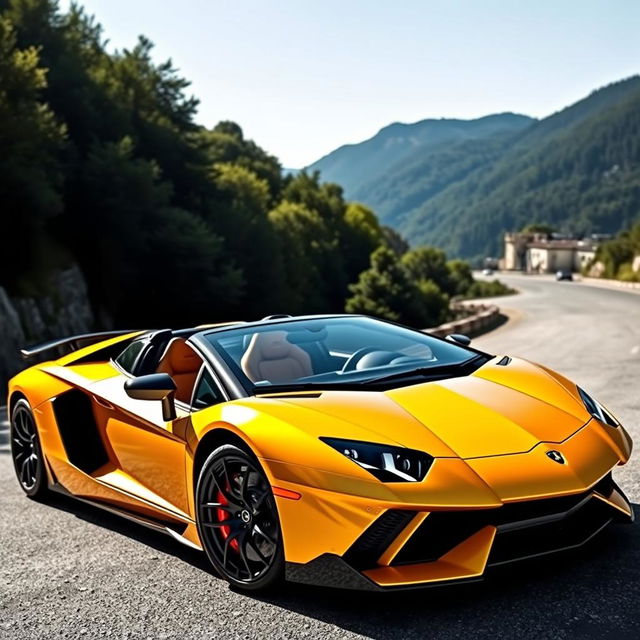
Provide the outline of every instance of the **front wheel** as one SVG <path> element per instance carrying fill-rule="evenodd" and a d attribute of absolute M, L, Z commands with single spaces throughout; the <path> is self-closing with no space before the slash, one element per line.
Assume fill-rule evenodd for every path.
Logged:
<path fill-rule="evenodd" d="M 217 571 L 231 584 L 241 589 L 254 591 L 268 589 L 281 581 L 284 571 L 284 557 L 281 532 L 275 500 L 268 480 L 256 459 L 245 451 L 233 445 L 223 445 L 211 453 L 201 468 L 196 489 L 197 523 L 200 538 L 209 559 Z"/>
<path fill-rule="evenodd" d="M 47 482 L 43 456 L 40 444 L 36 425 L 32 410 L 26 399 L 21 399 L 16 402 L 11 414 L 10 433 L 11 451 L 16 475 L 22 489 L 30 498 L 41 498 L 47 491 Z"/>

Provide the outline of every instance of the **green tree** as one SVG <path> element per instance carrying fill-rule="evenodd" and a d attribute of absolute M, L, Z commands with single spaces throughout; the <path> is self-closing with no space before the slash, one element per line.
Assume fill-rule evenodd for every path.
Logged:
<path fill-rule="evenodd" d="M 448 293 L 452 293 L 452 285 L 450 279 L 450 274 L 445 253 L 438 249 L 431 247 L 420 247 L 407 252 L 402 256 L 401 261 L 411 278 L 416 282 L 431 280 L 442 290 Z"/>
<path fill-rule="evenodd" d="M 133 156 L 133 146 L 130 139 L 126 138 L 119 143 L 96 145 L 86 164 L 82 187 L 94 200 L 94 206 L 82 222 L 77 220 L 73 230 L 81 242 L 77 246 L 83 267 L 99 296 L 95 303 L 102 305 L 117 323 L 144 326 L 169 325 L 174 322 L 205 322 L 212 315 L 221 317 L 220 300 L 233 303 L 241 296 L 243 283 L 239 270 L 226 260 L 221 239 L 194 215 L 170 205 L 171 187 L 159 179 L 159 170 L 153 163 Z"/>
<path fill-rule="evenodd" d="M 331 264 L 336 253 L 335 241 L 318 213 L 307 209 L 303 204 L 283 201 L 269 214 L 269 218 L 281 242 L 285 273 L 281 286 L 286 294 L 285 310 L 289 313 L 316 313 L 331 310 L 331 301 L 336 294 L 331 290 L 336 283 L 325 275 L 333 268 Z"/>
<path fill-rule="evenodd" d="M 532 223 L 525 225 L 522 229 L 522 233 L 539 233 L 543 234 L 550 235 L 557 230 L 551 225 L 544 223 Z"/>
<path fill-rule="evenodd" d="M 350 254 L 352 243 L 359 233 L 347 224 L 345 217 L 347 206 L 343 198 L 341 186 L 329 183 L 321 183 L 319 173 L 308 174 L 303 171 L 293 177 L 289 177 L 282 193 L 283 201 L 300 205 L 317 215 L 325 230 L 320 239 L 319 250 L 314 252 L 319 261 L 318 267 L 327 283 L 322 289 L 325 302 L 325 310 L 335 312 L 344 309 L 344 299 L 348 294 L 348 283 L 356 278 L 361 269 L 367 266 L 367 260 L 362 261 Z"/>
<path fill-rule="evenodd" d="M 449 274 L 450 287 L 449 292 L 451 296 L 462 295 L 466 295 L 469 289 L 474 284 L 474 279 L 469 264 L 462 260 L 452 260 L 447 263 Z"/>
<path fill-rule="evenodd" d="M 604 277 L 611 278 L 619 278 L 627 280 L 634 280 L 639 278 L 638 274 L 633 272 L 632 265 L 635 256 L 640 255 L 640 222 L 638 222 L 629 229 L 623 231 L 614 238 L 602 244 L 598 249 L 596 255 L 596 261 L 600 261 L 604 266 Z"/>
<path fill-rule="evenodd" d="M 371 253 L 384 243 L 382 231 L 375 213 L 367 207 L 359 203 L 347 203 L 344 214 L 344 225 L 340 225 L 338 241 L 340 245 L 340 250 L 343 257 L 345 273 L 348 281 L 354 281 L 362 271 L 368 267 Z"/>
<path fill-rule="evenodd" d="M 275 157 L 269 154 L 252 141 L 245 139 L 241 127 L 234 122 L 222 121 L 211 130 L 201 129 L 195 139 L 197 145 L 203 150 L 209 164 L 227 163 L 236 165 L 249 170 L 268 185 L 271 205 L 279 198 L 283 183 L 281 165 Z"/>
<path fill-rule="evenodd" d="M 64 136 L 64 127 L 57 123 L 53 113 L 41 100 L 42 92 L 46 85 L 46 71 L 40 65 L 38 53 L 35 47 L 17 48 L 15 31 L 9 18 L 0 17 L 0 200 L 2 204 L 0 219 L 5 240 L 0 256 L 0 277 L 5 285 L 10 285 L 39 259 L 38 253 L 47 220 L 62 211 L 61 173 L 57 155 L 62 147 Z"/>
<path fill-rule="evenodd" d="M 413 280 L 407 269 L 399 260 L 395 252 L 387 247 L 380 247 L 371 255 L 371 266 L 359 276 L 358 282 L 349 287 L 353 295 L 346 301 L 346 311 L 352 313 L 362 313 L 404 323 L 419 328 L 424 328 L 438 324 L 447 315 L 448 299 L 432 281 L 424 280 L 420 282 Z"/>
<path fill-rule="evenodd" d="M 236 264 L 241 267 L 245 282 L 245 293 L 238 305 L 232 306 L 236 314 L 262 317 L 282 309 L 286 299 L 284 280 L 282 244 L 268 217 L 268 207 L 270 196 L 268 183 L 249 169 L 235 163 L 216 163 L 211 176 L 224 198 L 206 218 L 214 229 L 226 239 L 226 247 Z"/>
<path fill-rule="evenodd" d="M 309 210 L 316 211 L 325 222 L 335 228 L 343 220 L 345 209 L 345 203 L 343 197 L 342 188 L 338 185 L 330 183 L 321 183 L 319 171 L 311 174 L 301 171 L 294 177 L 290 178 L 283 191 L 283 199 L 304 205 Z"/>

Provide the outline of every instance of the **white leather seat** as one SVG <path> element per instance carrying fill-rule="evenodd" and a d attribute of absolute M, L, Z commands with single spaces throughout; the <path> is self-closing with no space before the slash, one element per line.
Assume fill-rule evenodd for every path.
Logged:
<path fill-rule="evenodd" d="M 252 382 L 256 382 L 265 380 L 274 383 L 293 381 L 313 374 L 310 356 L 301 348 L 289 342 L 285 331 L 274 331 L 254 334 L 241 361 L 242 370 Z"/>

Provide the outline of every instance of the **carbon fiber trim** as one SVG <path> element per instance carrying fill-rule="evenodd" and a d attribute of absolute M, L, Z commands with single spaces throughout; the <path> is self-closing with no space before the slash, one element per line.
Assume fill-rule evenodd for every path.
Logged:
<path fill-rule="evenodd" d="M 324 554 L 306 564 L 286 562 L 285 567 L 285 579 L 289 581 L 319 586 L 370 591 L 378 591 L 382 589 L 348 564 L 339 556 L 332 554 Z"/>

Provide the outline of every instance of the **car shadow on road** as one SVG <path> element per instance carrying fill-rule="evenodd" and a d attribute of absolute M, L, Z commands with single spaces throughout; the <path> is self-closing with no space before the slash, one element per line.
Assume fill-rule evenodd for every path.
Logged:
<path fill-rule="evenodd" d="M 581 550 L 516 564 L 491 574 L 486 581 L 449 587 L 378 593 L 349 591 L 288 584 L 268 596 L 245 595 L 250 598 L 333 625 L 337 636 L 342 630 L 381 640 L 408 640 L 412 638 L 454 638 L 458 640 L 493 637 L 500 638 L 579 638 L 605 640 L 637 640 L 640 636 L 640 526 L 620 524 L 609 527 Z M 54 494 L 45 502 L 48 506 L 68 512 L 83 520 L 136 540 L 160 552 L 176 557 L 211 575 L 213 571 L 202 553 L 184 546 L 171 538 L 69 497 Z M 634 504 L 636 516 L 640 515 L 640 505 Z"/>
<path fill-rule="evenodd" d="M 210 573 L 214 573 L 203 553 L 182 544 L 169 536 L 153 530 L 92 505 L 58 493 L 49 493 L 42 504 L 46 506 L 64 511 L 73 515 L 84 521 L 133 539 L 150 547 L 157 551 L 177 557 L 195 567 Z"/>

